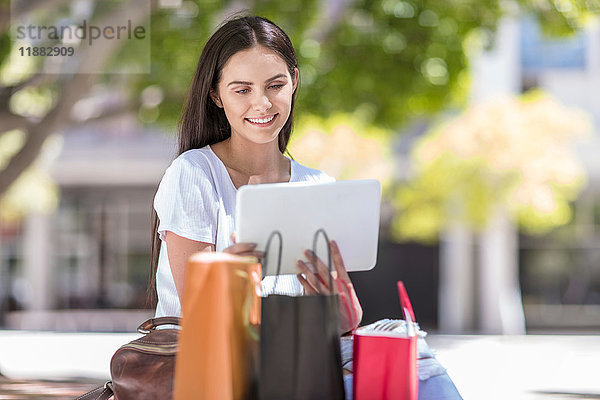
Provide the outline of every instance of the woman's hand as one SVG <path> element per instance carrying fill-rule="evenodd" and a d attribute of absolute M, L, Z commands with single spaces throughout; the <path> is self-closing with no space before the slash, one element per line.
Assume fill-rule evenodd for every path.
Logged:
<path fill-rule="evenodd" d="M 331 275 L 332 277 L 333 288 L 329 288 L 329 271 L 327 266 L 309 250 L 304 251 L 308 262 L 297 260 L 297 266 L 302 273 L 297 274 L 298 279 L 304 288 L 307 294 L 326 294 L 335 293 L 339 295 L 340 319 L 340 328 L 342 333 L 347 333 L 357 328 L 362 318 L 363 313 L 362 308 L 351 281 L 346 270 L 341 254 L 336 242 L 332 240 L 329 245 L 334 266 L 334 270 Z M 316 259 L 316 269 L 313 263 L 313 259 Z"/>
<path fill-rule="evenodd" d="M 235 238 L 235 234 L 231 233 L 231 239 L 234 244 L 224 249 L 223 252 L 235 255 L 242 256 L 251 256 L 255 257 L 259 259 L 260 262 L 264 257 L 264 252 L 255 250 L 257 245 L 256 243 L 237 243 Z"/>

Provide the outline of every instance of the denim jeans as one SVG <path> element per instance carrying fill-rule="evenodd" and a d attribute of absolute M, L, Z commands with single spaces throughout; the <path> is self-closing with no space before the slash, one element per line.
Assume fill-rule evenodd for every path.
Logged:
<path fill-rule="evenodd" d="M 452 381 L 446 373 L 443 374 L 431 377 L 425 380 L 419 380 L 418 393 L 418 400 L 463 400 Z M 353 383 L 352 374 L 344 376 L 344 383 L 346 395 L 346 400 L 352 400 L 353 396 Z"/>

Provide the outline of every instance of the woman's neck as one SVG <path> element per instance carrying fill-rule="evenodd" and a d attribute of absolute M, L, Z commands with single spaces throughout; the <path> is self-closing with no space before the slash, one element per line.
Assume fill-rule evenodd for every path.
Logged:
<path fill-rule="evenodd" d="M 211 147 L 225 165 L 236 187 L 245 184 L 281 182 L 286 182 L 290 180 L 290 160 L 282 155 L 277 145 L 277 141 L 265 144 L 258 144 L 246 141 L 239 140 L 235 137 L 231 137 Z"/>

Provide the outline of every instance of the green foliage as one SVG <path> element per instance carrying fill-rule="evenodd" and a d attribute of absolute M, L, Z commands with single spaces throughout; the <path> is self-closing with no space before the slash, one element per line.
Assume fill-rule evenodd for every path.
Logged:
<path fill-rule="evenodd" d="M 413 151 L 415 171 L 413 178 L 396 188 L 392 203 L 399 212 L 392 224 L 392 234 L 398 239 L 410 239 L 428 242 L 437 240 L 439 233 L 450 223 L 459 222 L 476 231 L 482 229 L 497 208 L 502 208 L 529 234 L 540 234 L 569 222 L 571 217 L 570 202 L 574 200 L 585 183 L 585 173 L 571 147 L 572 143 L 592 128 L 587 116 L 576 110 L 565 108 L 549 97 L 535 91 L 516 98 L 498 99 L 473 106 L 459 117 L 433 129 L 423 137 Z"/>
<path fill-rule="evenodd" d="M 392 202 L 399 211 L 391 226 L 392 236 L 398 239 L 410 239 L 429 243 L 437 240 L 439 234 L 450 220 L 465 221 L 472 228 L 476 230 L 482 229 L 497 202 L 505 202 L 509 193 L 513 190 L 517 180 L 515 174 L 499 176 L 492 171 L 483 156 L 470 159 L 464 159 L 446 151 L 443 155 L 421 169 L 415 179 L 406 185 L 398 186 Z"/>
<path fill-rule="evenodd" d="M 59 189 L 48 172 L 48 163 L 59 154 L 62 141 L 56 136 L 50 138 L 44 147 L 42 154 L 37 164 L 27 169 L 0 199 L 0 224 L 9 223 L 16 223 L 32 212 L 49 213 L 57 207 L 59 199 Z M 25 132 L 19 130 L 5 131 L 0 137 L 0 171 L 6 167 L 10 160 L 24 145 L 26 138 Z"/>
<path fill-rule="evenodd" d="M 298 94 L 298 110 L 325 117 L 334 112 L 353 112 L 364 107 L 372 110 L 370 118 L 372 123 L 395 131 L 415 117 L 433 114 L 444 108 L 463 106 L 469 89 L 467 43 L 489 43 L 500 17 L 508 13 L 519 15 L 530 12 L 537 17 L 546 32 L 556 35 L 567 35 L 577 30 L 590 15 L 600 10 L 597 0 L 518 0 L 515 4 L 496 0 L 360 0 L 341 3 L 340 16 L 329 15 L 330 3 L 313 0 L 255 0 L 247 3 L 246 13 L 265 16 L 279 24 L 290 36 L 298 53 L 301 75 L 301 87 Z M 156 122 L 172 132 L 178 118 L 201 51 L 206 40 L 236 2 L 212 0 L 184 1 L 179 9 L 159 9 L 151 17 L 151 73 L 132 76 L 124 82 L 130 89 L 132 104 L 138 104 L 140 92 L 151 85 L 162 89 L 163 99 L 155 111 L 141 110 L 141 114 L 158 116 Z M 134 47 L 126 45 L 113 61 L 114 65 L 134 63 L 141 58 Z M 116 74 L 104 77 L 107 84 L 123 85 L 123 79 Z M 9 48 L 5 45 L 0 48 L 0 66 Z M 0 37 L 0 45 L 9 39 L 6 33 Z M 520 10 L 506 8 L 506 4 L 518 5 Z"/>
<path fill-rule="evenodd" d="M 0 33 L 0 66 L 2 65 L 9 55 L 11 49 L 11 45 L 10 36 L 7 32 L 2 33 L 4 34 Z"/>
<path fill-rule="evenodd" d="M 494 12 L 493 2 L 481 2 L 451 3 L 444 1 L 407 1 L 386 0 L 375 2 L 362 2 L 354 9 L 348 10 L 337 32 L 323 46 L 322 56 L 315 68 L 319 72 L 312 88 L 317 88 L 321 96 L 309 96 L 308 108 L 328 112 L 338 109 L 353 109 L 365 103 L 375 106 L 374 122 L 394 128 L 416 116 L 435 112 L 452 104 L 451 93 L 461 89 L 460 72 L 465 69 L 467 62 L 462 45 L 467 33 L 489 22 L 485 15 L 472 15 L 481 9 L 485 14 Z M 481 3 L 482 6 L 473 7 L 470 3 Z"/>
<path fill-rule="evenodd" d="M 188 10 L 179 12 L 168 9 L 163 9 L 153 14 L 151 20 L 151 53 L 150 57 L 151 67 L 150 74 L 138 75 L 127 81 L 131 91 L 134 102 L 138 101 L 139 94 L 146 88 L 153 85 L 160 87 L 163 93 L 163 100 L 158 107 L 158 118 L 157 122 L 170 132 L 174 130 L 198 61 L 203 46 L 214 28 L 214 17 L 221 9 L 221 4 L 217 1 L 196 1 L 197 9 L 188 6 Z M 135 61 L 135 56 L 130 55 L 125 48 L 116 58 L 124 57 L 128 60 Z"/>
<path fill-rule="evenodd" d="M 344 113 L 336 113 L 326 118 L 313 115 L 303 114 L 298 120 L 288 148 L 295 159 L 304 165 L 322 170 L 339 180 L 352 179 L 378 179 L 385 193 L 390 185 L 393 166 L 390 142 L 391 133 L 366 122 L 364 113 L 356 112 L 352 114 Z"/>
<path fill-rule="evenodd" d="M 337 21 L 329 21 L 325 11 L 329 5 L 313 0 L 291 0 L 284 2 L 268 0 L 248 3 L 247 13 L 265 16 L 279 24 L 291 37 L 298 54 L 301 74 L 301 85 L 298 95 L 298 110 L 325 117 L 335 112 L 350 112 L 365 107 L 371 110 L 371 123 L 395 130 L 416 117 L 435 113 L 445 108 L 463 106 L 469 89 L 467 50 L 467 42 L 488 43 L 501 17 L 509 12 L 519 15 L 519 11 L 504 9 L 500 0 L 462 0 L 458 1 L 436 0 L 362 0 L 350 2 Z M 139 76 L 133 85 L 134 94 L 148 86 L 157 85 L 164 90 L 164 101 L 159 106 L 158 122 L 172 130 L 181 110 L 186 90 L 192 77 L 203 45 L 229 5 L 209 0 L 196 0 L 197 15 L 188 16 L 182 11 L 163 10 L 152 17 L 152 73 L 147 76 Z M 557 1 L 519 0 L 520 11 L 535 14 L 546 32 L 557 35 L 569 34 L 580 28 L 583 22 L 594 10 L 596 2 L 577 0 Z"/>
<path fill-rule="evenodd" d="M 596 0 L 557 0 L 553 1 L 547 0 L 518 0 L 518 3 L 524 12 L 535 16 L 542 28 L 543 32 L 550 36 L 569 36 L 573 34 L 592 18 L 600 13 L 600 2 Z"/>

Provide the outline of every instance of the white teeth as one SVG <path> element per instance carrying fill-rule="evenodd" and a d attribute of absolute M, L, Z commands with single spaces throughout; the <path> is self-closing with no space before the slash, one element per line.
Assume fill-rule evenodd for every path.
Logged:
<path fill-rule="evenodd" d="M 249 121 L 255 123 L 267 123 L 271 121 L 275 116 L 275 115 L 270 116 L 272 117 L 261 119 L 256 119 L 248 118 Z"/>

